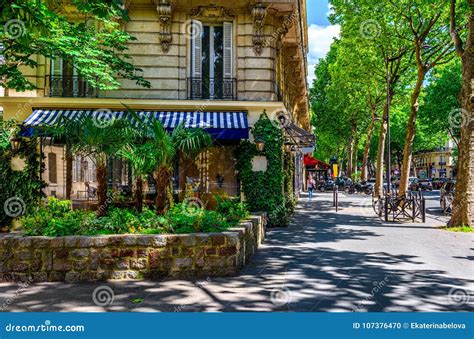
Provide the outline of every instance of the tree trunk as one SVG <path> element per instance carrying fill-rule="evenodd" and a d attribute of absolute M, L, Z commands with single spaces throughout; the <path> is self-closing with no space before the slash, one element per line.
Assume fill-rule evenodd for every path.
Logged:
<path fill-rule="evenodd" d="M 353 161 L 352 170 L 351 176 L 358 174 L 357 173 L 358 167 L 357 169 L 358 156 L 358 152 L 359 138 L 360 137 L 356 136 L 353 143 L 353 146 L 352 163 Z M 353 178 L 355 179 L 355 175 Z"/>
<path fill-rule="evenodd" d="M 353 157 L 352 159 L 353 153 L 353 136 L 351 136 L 347 148 L 347 157 L 348 157 L 347 161 L 346 176 L 349 177 L 350 177 L 352 173 L 352 169 Z"/>
<path fill-rule="evenodd" d="M 141 176 L 138 176 L 136 179 L 135 198 L 135 206 L 136 210 L 138 213 L 142 213 L 143 211 L 143 180 Z"/>
<path fill-rule="evenodd" d="M 364 147 L 363 157 L 362 164 L 361 180 L 363 181 L 367 181 L 368 179 L 368 164 L 370 148 L 371 143 L 373 134 L 375 127 L 375 116 L 372 116 L 372 120 L 369 126 L 367 133 L 367 138 Z"/>
<path fill-rule="evenodd" d="M 384 165 L 385 143 L 387 131 L 386 113 L 388 112 L 387 107 L 387 103 L 384 109 L 383 118 L 380 128 L 377 152 L 376 169 L 376 181 L 373 194 L 377 197 L 383 196 L 383 187 Z"/>
<path fill-rule="evenodd" d="M 411 106 L 410 115 L 407 124 L 407 129 L 405 141 L 402 167 L 399 190 L 399 196 L 404 196 L 408 189 L 408 180 L 410 175 L 410 171 L 412 160 L 413 143 L 415 135 L 416 129 L 416 121 L 418 109 L 417 104 L 425 76 L 427 73 L 419 68 L 418 73 L 417 81 L 411 97 Z"/>
<path fill-rule="evenodd" d="M 171 177 L 171 174 L 168 168 L 161 167 L 155 172 L 156 192 L 156 210 L 157 214 L 161 215 L 165 213 L 169 208 L 170 204 L 168 190 Z"/>
<path fill-rule="evenodd" d="M 70 146 L 66 145 L 65 158 L 66 156 L 66 179 L 65 186 L 66 188 L 65 197 L 67 200 L 71 200 L 72 188 L 72 174 L 73 156 L 71 152 Z"/>
<path fill-rule="evenodd" d="M 459 143 L 459 149 L 456 188 L 452 211 L 452 216 L 449 222 L 449 226 L 467 226 L 474 227 L 474 109 L 473 105 L 474 95 L 474 82 L 473 78 L 474 62 L 474 48 L 472 39 L 474 34 L 474 20 L 469 19 L 469 29 L 465 48 L 462 57 L 463 83 L 461 97 L 463 110 L 461 114 L 465 115 L 461 121 L 465 122 L 461 127 L 461 135 Z"/>
<path fill-rule="evenodd" d="M 105 162 L 98 161 L 96 165 L 96 177 L 98 185 L 97 189 L 98 205 L 97 214 L 96 212 L 97 217 L 101 217 L 106 215 L 108 210 L 107 191 L 107 163 Z"/>

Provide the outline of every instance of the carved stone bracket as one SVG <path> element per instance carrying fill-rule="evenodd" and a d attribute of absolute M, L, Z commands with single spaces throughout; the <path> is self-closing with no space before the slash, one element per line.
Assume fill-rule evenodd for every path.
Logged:
<path fill-rule="evenodd" d="M 206 6 L 199 6 L 192 9 L 189 13 L 190 17 L 208 21 L 220 21 L 233 20 L 235 15 L 233 11 L 224 7 L 220 6 L 212 5 L 213 4 Z"/>
<path fill-rule="evenodd" d="M 267 12 L 267 7 L 261 3 L 257 3 L 252 9 L 252 15 L 254 26 L 254 35 L 252 40 L 253 42 L 254 50 L 256 55 L 261 55 L 262 52 L 265 45 L 265 41 L 263 33 L 264 25 Z"/>
<path fill-rule="evenodd" d="M 124 11 L 128 13 L 129 12 L 132 1 L 133 0 L 125 0 L 122 2 L 122 6 L 121 6 L 123 10 Z M 118 20 L 118 22 L 122 28 L 122 30 L 125 26 L 127 21 L 122 17 L 121 16 Z"/>
<path fill-rule="evenodd" d="M 159 39 L 163 52 L 166 53 L 169 51 L 170 45 L 172 40 L 171 29 L 172 5 L 171 1 L 165 0 L 153 0 L 154 4 L 156 5 L 156 9 L 159 17 L 160 25 Z"/>

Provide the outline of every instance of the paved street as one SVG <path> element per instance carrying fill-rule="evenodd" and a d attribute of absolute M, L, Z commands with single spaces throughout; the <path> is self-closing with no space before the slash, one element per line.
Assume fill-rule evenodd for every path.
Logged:
<path fill-rule="evenodd" d="M 369 197 L 341 194 L 339 213 L 332 206 L 332 193 L 318 193 L 311 202 L 305 196 L 299 203 L 291 224 L 288 228 L 268 230 L 266 241 L 252 261 L 236 278 L 212 278 L 194 281 L 181 280 L 104 282 L 75 284 L 43 283 L 30 286 L 16 296 L 17 284 L 0 283 L 0 304 L 9 299 L 8 311 L 168 311 L 172 312 L 207 311 L 473 311 L 474 270 L 472 263 L 474 256 L 473 234 L 447 232 L 436 228 L 448 220 L 439 213 L 436 192 L 429 194 L 427 206 L 430 214 L 426 223 L 386 224 L 374 216 Z M 110 306 L 96 306 L 92 300 L 93 290 L 100 286 L 109 286 L 116 296 Z"/>

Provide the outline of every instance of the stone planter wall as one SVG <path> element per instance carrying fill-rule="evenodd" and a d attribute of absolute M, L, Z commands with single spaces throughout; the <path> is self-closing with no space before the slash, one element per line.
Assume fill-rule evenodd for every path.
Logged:
<path fill-rule="evenodd" d="M 76 236 L 52 238 L 44 237 L 27 237 L 9 234 L 0 236 L 0 281 L 60 281 L 70 282 L 115 279 L 133 279 L 167 277 L 187 278 L 192 277 L 210 277 L 235 275 L 249 260 L 265 237 L 265 216 L 252 217 L 238 226 L 221 233 L 170 235 L 121 235 L 88 237 L 84 236 Z"/>

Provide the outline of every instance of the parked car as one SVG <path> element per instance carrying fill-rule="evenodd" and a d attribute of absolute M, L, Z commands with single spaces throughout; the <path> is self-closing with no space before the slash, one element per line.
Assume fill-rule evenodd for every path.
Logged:
<path fill-rule="evenodd" d="M 418 178 L 414 177 L 409 177 L 408 180 L 408 186 L 411 191 L 411 187 L 412 187 L 414 182 L 418 180 Z"/>
<path fill-rule="evenodd" d="M 447 214 L 452 212 L 452 205 L 454 198 L 455 186 L 455 182 L 454 180 L 450 180 L 446 182 L 445 182 L 440 190 L 440 206 L 443 211 L 443 212 Z"/>
<path fill-rule="evenodd" d="M 427 190 L 432 191 L 433 189 L 432 183 L 431 183 L 430 179 L 419 179 L 415 178 L 409 185 L 409 190 L 415 191 L 420 190 Z"/>
<path fill-rule="evenodd" d="M 447 178 L 434 178 L 432 181 L 433 189 L 441 189 L 444 184 L 450 180 Z"/>
<path fill-rule="evenodd" d="M 425 190 L 433 191 L 433 187 L 430 179 L 420 179 L 418 182 L 418 189 Z"/>

